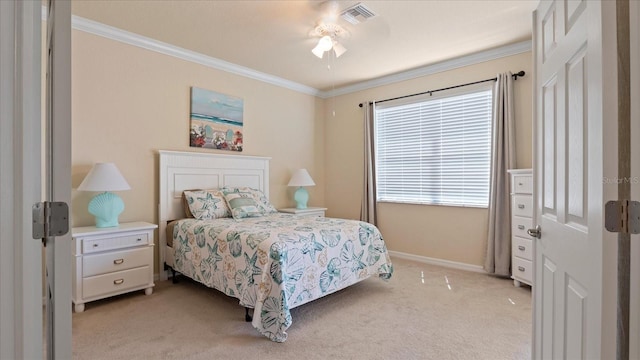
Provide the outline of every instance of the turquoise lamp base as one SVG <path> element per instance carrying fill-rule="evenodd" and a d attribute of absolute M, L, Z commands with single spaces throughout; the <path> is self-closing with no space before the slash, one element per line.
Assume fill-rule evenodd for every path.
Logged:
<path fill-rule="evenodd" d="M 95 196 L 89 203 L 88 208 L 89 213 L 95 216 L 96 223 L 96 227 L 100 228 L 111 227 L 115 227 L 119 226 L 118 219 L 119 214 L 122 213 L 125 207 L 121 198 L 116 194 L 109 192 L 105 192 Z"/>
<path fill-rule="evenodd" d="M 305 209 L 307 208 L 307 204 L 309 197 L 308 191 L 302 187 L 300 187 L 295 191 L 294 195 L 294 199 L 296 202 L 296 208 L 299 209 Z"/>

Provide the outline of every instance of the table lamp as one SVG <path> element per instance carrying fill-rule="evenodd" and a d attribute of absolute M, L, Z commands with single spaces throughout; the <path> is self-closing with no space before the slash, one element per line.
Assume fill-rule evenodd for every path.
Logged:
<path fill-rule="evenodd" d="M 288 184 L 288 186 L 294 186 L 298 187 L 294 194 L 294 199 L 296 202 L 296 209 L 306 209 L 309 196 L 307 191 L 303 186 L 314 186 L 315 184 L 306 169 L 299 169 L 295 171 Z"/>
<path fill-rule="evenodd" d="M 129 190 L 130 186 L 114 164 L 112 163 L 96 163 L 80 185 L 77 191 L 97 191 L 101 193 L 93 197 L 88 206 L 88 212 L 95 216 L 96 222 L 96 227 L 101 228 L 118 226 L 118 217 L 125 207 L 121 197 L 109 191 L 114 191 Z"/>

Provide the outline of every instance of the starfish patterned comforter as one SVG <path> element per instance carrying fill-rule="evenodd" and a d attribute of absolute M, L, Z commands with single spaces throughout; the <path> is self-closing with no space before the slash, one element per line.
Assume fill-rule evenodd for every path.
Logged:
<path fill-rule="evenodd" d="M 392 276 L 393 267 L 381 234 L 375 226 L 361 221 L 316 217 L 300 217 L 290 214 L 275 213 L 264 217 L 236 220 L 229 218 L 210 220 L 183 219 L 178 222 L 174 228 L 173 239 L 175 270 L 205 285 L 237 298 L 242 306 L 254 308 L 253 327 L 273 341 L 284 342 L 287 337 L 286 329 L 292 324 L 290 309 L 339 290 L 375 274 L 386 280 Z"/>

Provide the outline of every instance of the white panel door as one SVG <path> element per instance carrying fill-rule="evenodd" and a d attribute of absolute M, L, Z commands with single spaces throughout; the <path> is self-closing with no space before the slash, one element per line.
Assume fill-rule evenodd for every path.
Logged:
<path fill-rule="evenodd" d="M 40 145 L 41 114 L 40 109 L 41 77 L 41 3 L 34 1 L 0 1 L 0 198 L 0 359 L 33 359 L 42 358 L 43 349 L 42 314 L 42 246 L 40 240 L 33 240 L 31 234 L 31 209 L 33 204 L 41 200 Z"/>
<path fill-rule="evenodd" d="M 66 202 L 71 207 L 71 2 L 67 0 L 48 0 L 46 51 L 46 116 L 45 181 L 45 201 Z M 46 351 L 48 359 L 71 359 L 71 283 L 72 279 L 71 264 L 71 233 L 47 239 L 45 268 L 46 282 Z"/>
<path fill-rule="evenodd" d="M 602 294 L 605 289 L 603 275 L 612 264 L 607 259 L 604 248 L 615 243 L 615 236 L 607 234 L 603 229 L 603 205 L 611 189 L 605 180 L 615 178 L 617 151 L 616 127 L 615 107 L 609 107 L 611 98 L 603 89 L 611 80 L 603 80 L 604 76 L 615 76 L 615 61 L 611 72 L 602 70 L 610 65 L 608 47 L 612 45 L 605 42 L 601 26 L 611 29 L 610 5 L 594 1 L 553 0 L 541 2 L 534 13 L 535 99 L 535 191 L 536 223 L 541 226 L 541 238 L 536 240 L 534 303 L 534 359 L 591 359 L 608 358 L 611 334 L 604 329 L 610 322 L 609 312 L 602 309 L 610 303 L 610 294 Z"/>

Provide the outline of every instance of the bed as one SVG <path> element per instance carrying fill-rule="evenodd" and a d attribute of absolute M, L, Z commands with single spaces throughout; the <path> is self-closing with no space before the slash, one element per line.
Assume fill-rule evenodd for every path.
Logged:
<path fill-rule="evenodd" d="M 269 158 L 252 156 L 160 151 L 159 242 L 160 263 L 194 280 L 238 299 L 241 306 L 253 309 L 252 326 L 271 341 L 284 342 L 287 338 L 287 328 L 292 324 L 291 309 L 354 284 L 374 275 L 386 280 L 392 276 L 393 268 L 383 238 L 375 226 L 359 221 L 318 217 L 301 217 L 291 214 L 279 213 L 268 204 L 269 188 Z M 234 211 L 234 217 L 203 219 L 185 218 L 184 192 L 193 189 L 221 189 L 228 198 L 248 189 L 261 196 L 266 204 L 259 215 L 244 217 Z M 168 274 L 165 270 L 160 279 L 168 279 Z"/>

